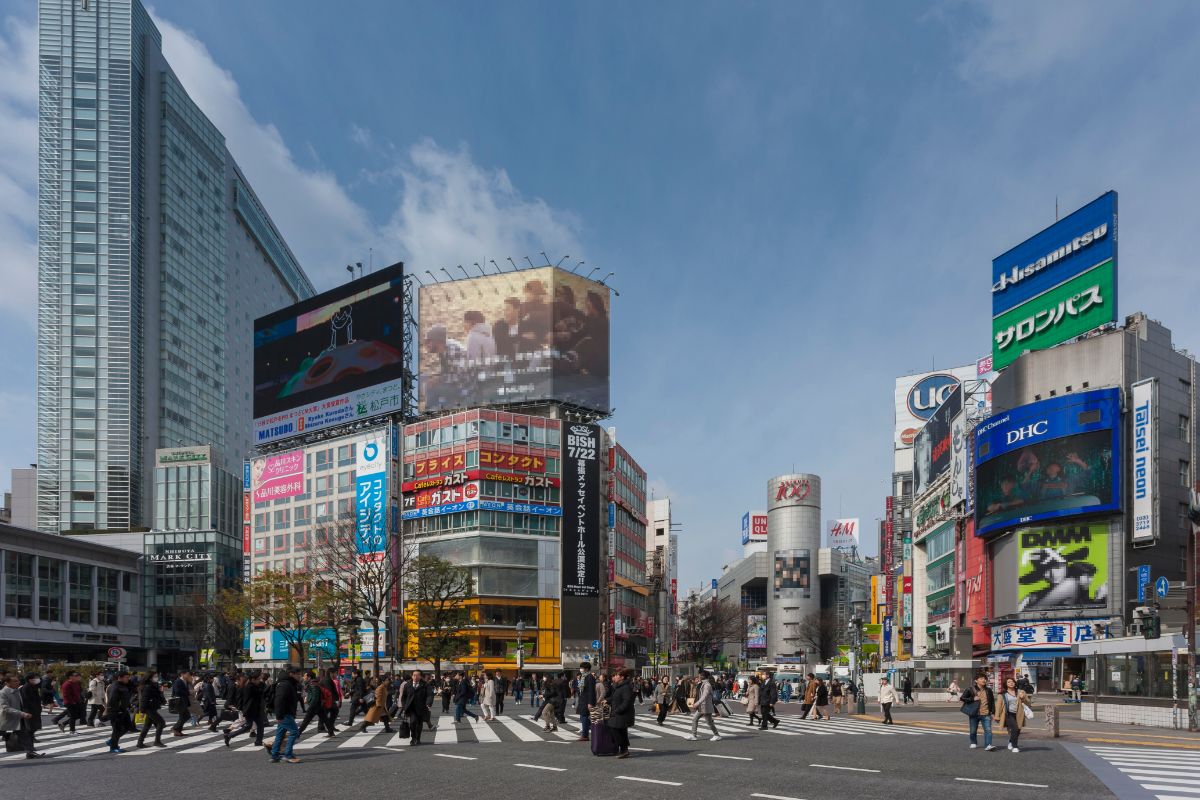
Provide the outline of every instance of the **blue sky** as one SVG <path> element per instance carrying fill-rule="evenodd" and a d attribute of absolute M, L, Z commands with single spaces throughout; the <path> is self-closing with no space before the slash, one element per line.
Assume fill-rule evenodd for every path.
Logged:
<path fill-rule="evenodd" d="M 671 496 L 682 529 L 681 578 L 686 587 L 705 581 L 738 555 L 741 513 L 765 505 L 766 479 L 793 468 L 823 475 L 825 516 L 859 516 L 868 532 L 881 514 L 890 474 L 893 379 L 911 371 L 970 362 L 988 351 L 990 259 L 1054 220 L 1055 198 L 1067 211 L 1114 187 L 1121 193 L 1121 315 L 1142 309 L 1174 330 L 1177 345 L 1200 348 L 1199 289 L 1191 239 L 1198 226 L 1200 6 L 1189 3 L 637 3 L 408 3 L 226 2 L 155 4 L 169 61 L 215 123 L 319 288 L 342 280 L 349 260 L 407 261 L 419 270 L 546 253 L 614 271 L 613 396 L 619 438 L 647 469 L 658 496 Z M 0 441 L 0 470 L 34 460 L 36 45 L 32 2 L 0 2 L 0 286 L 0 411 L 8 429 Z"/>

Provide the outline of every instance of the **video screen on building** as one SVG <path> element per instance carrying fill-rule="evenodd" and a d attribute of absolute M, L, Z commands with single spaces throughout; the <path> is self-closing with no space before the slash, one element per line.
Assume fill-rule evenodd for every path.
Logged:
<path fill-rule="evenodd" d="M 400 410 L 401 386 L 404 369 L 402 265 L 397 264 L 256 320 L 254 344 L 254 409 L 256 442 L 260 444 L 343 423 L 351 422 Z"/>
<path fill-rule="evenodd" d="M 599 411 L 609 411 L 609 340 L 610 300 L 608 287 L 558 268 L 547 267 L 424 286 L 419 292 L 419 392 L 421 412 L 438 411 L 486 405 L 555 400 Z"/>
<path fill-rule="evenodd" d="M 952 445 L 951 420 L 962 410 L 962 384 L 953 387 L 949 394 L 918 433 L 914 442 L 914 471 L 915 475 L 914 496 L 920 496 L 950 468 Z"/>
<path fill-rule="evenodd" d="M 811 582 L 811 560 L 810 551 L 805 549 L 775 551 L 774 556 L 773 589 L 776 598 L 810 598 Z"/>
<path fill-rule="evenodd" d="M 975 447 L 976 479 L 976 534 L 980 535 L 1017 525 L 1084 514 L 1120 510 L 1119 420 L 1120 416 L 1120 395 L 1118 389 L 1103 389 L 1052 398 L 997 414 L 977 427 Z"/>

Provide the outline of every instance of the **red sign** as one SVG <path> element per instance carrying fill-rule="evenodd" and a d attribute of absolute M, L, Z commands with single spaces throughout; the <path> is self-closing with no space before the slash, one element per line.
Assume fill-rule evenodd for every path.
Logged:
<path fill-rule="evenodd" d="M 768 536 L 768 515 L 751 514 L 750 533 L 752 537 L 764 538 Z"/>
<path fill-rule="evenodd" d="M 779 482 L 775 502 L 788 501 L 802 501 L 808 497 L 811 491 L 810 481 L 806 480 L 788 480 Z"/>
<path fill-rule="evenodd" d="M 543 475 L 519 474 L 487 470 L 476 469 L 413 480 L 403 483 L 402 491 L 406 493 L 444 486 L 460 485 L 469 481 L 486 480 L 517 484 L 530 488 L 549 487 L 556 488 L 560 487 L 560 478 Z"/>
<path fill-rule="evenodd" d="M 974 520 L 967 516 L 966 529 L 964 533 L 965 551 L 963 570 L 963 604 L 962 611 L 966 625 L 972 628 L 972 644 L 978 648 L 986 648 L 990 646 L 990 628 L 984 622 L 992 616 L 990 608 L 987 575 L 988 565 L 986 540 L 974 535 Z"/>
<path fill-rule="evenodd" d="M 466 465 L 465 453 L 459 453 L 440 457 L 427 458 L 415 462 L 414 469 L 414 476 L 418 478 L 464 469 Z"/>
<path fill-rule="evenodd" d="M 912 594 L 913 588 L 912 580 L 913 580 L 911 576 L 903 576 L 902 581 L 902 592 L 905 594 Z"/>
<path fill-rule="evenodd" d="M 503 470 L 518 470 L 526 472 L 545 472 L 545 461 L 543 457 L 529 454 L 507 453 L 481 449 L 479 453 L 479 467 Z"/>
<path fill-rule="evenodd" d="M 408 510 L 465 502 L 478 499 L 480 492 L 478 483 L 467 483 L 460 486 L 446 486 L 405 495 L 403 499 L 403 509 Z"/>

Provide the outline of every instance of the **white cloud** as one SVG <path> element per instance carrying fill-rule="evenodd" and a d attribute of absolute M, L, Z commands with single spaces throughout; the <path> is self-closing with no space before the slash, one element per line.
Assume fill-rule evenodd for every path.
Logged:
<path fill-rule="evenodd" d="M 30 331 L 36 320 L 37 124 L 37 45 L 36 26 L 30 22 L 8 17 L 0 29 L 0 283 L 5 288 L 0 294 L 0 311 L 12 316 L 6 326 L 17 322 Z"/>
<path fill-rule="evenodd" d="M 484 266 L 489 258 L 502 264 L 509 255 L 523 266 L 522 257 L 527 255 L 540 264 L 540 251 L 555 255 L 554 261 L 568 254 L 576 261 L 584 258 L 578 236 L 582 225 L 574 214 L 554 209 L 541 199 L 523 197 L 503 169 L 488 170 L 475 164 L 464 144 L 456 150 L 445 150 L 428 138 L 412 146 L 406 158 L 392 169 L 403 183 L 398 207 L 382 231 L 385 242 L 400 248 L 407 262 L 419 271 L 477 262 Z"/>
<path fill-rule="evenodd" d="M 362 256 L 375 238 L 368 214 L 348 194 L 330 170 L 301 168 L 276 126 L 256 120 L 242 99 L 238 83 L 229 72 L 217 64 L 201 40 L 156 15 L 155 22 L 162 34 L 164 55 L 192 99 L 226 137 L 226 144 L 309 276 L 320 289 L 341 278 L 344 264 Z"/>

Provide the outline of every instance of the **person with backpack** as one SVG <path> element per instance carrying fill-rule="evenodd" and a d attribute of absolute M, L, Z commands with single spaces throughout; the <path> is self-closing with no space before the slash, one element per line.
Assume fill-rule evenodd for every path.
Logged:
<path fill-rule="evenodd" d="M 305 677 L 302 689 L 305 702 L 305 715 L 297 730 L 297 736 L 301 735 L 314 718 L 317 718 L 318 730 L 327 730 L 326 721 L 326 712 L 333 707 L 331 691 L 323 688 L 314 673 L 310 671 Z M 328 707 L 324 704 L 328 697 Z"/>

